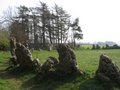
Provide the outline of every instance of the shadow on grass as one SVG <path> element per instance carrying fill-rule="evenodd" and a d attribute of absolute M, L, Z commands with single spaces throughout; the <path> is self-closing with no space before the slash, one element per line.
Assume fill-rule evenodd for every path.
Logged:
<path fill-rule="evenodd" d="M 97 80 L 94 78 L 86 80 L 84 82 L 80 84 L 79 89 L 80 90 L 114 90 L 114 88 L 119 88 L 120 90 L 120 87 L 117 87 L 119 86 L 115 83 L 109 82 L 101 82 Z"/>
<path fill-rule="evenodd" d="M 34 72 L 29 70 L 21 69 L 18 67 L 14 68 L 10 69 L 12 70 L 1 69 L 0 72 L 0 77 L 3 79 L 10 79 L 14 78 L 19 79 L 23 77 L 31 74 L 34 74 Z M 29 77 L 30 76 L 28 76 L 28 77 Z"/>
<path fill-rule="evenodd" d="M 53 90 L 57 89 L 61 90 L 60 88 L 62 87 L 62 90 L 63 90 L 66 88 L 66 90 L 71 90 L 69 89 L 73 90 L 71 88 L 71 86 L 67 86 L 73 84 L 73 82 L 76 86 L 76 83 L 80 83 L 78 82 L 85 80 L 83 79 L 87 78 L 87 75 L 83 76 L 75 76 L 71 75 L 67 76 L 58 76 L 54 73 L 48 75 L 44 75 L 44 76 L 37 74 L 39 75 L 35 75 L 37 76 L 29 80 L 22 85 L 23 88 L 28 89 L 29 87 L 29 90 Z M 64 85 L 67 84 L 69 85 Z"/>
<path fill-rule="evenodd" d="M 118 89 L 116 90 L 120 89 L 116 83 L 111 83 L 113 82 L 109 83 L 97 81 L 95 78 L 89 78 L 91 77 L 87 74 L 86 74 L 82 76 L 71 76 L 73 75 L 62 77 L 57 76 L 54 74 L 50 74 L 52 75 L 48 75 L 44 76 L 38 75 L 35 77 L 30 79 L 22 84 L 22 87 L 26 90 L 26 89 L 33 90 L 57 90 L 55 89 L 62 90 L 60 89 L 65 90 L 115 90 L 116 87 Z"/>

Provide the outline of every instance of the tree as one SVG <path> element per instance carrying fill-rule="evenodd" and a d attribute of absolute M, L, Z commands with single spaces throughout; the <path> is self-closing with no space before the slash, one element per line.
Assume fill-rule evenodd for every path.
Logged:
<path fill-rule="evenodd" d="M 48 7 L 46 3 L 40 2 L 40 7 L 38 7 L 36 8 L 38 13 L 40 17 L 39 23 L 40 23 L 39 27 L 41 28 L 41 39 L 43 47 L 47 46 L 45 45 L 46 43 L 46 39 L 47 27 L 49 20 L 49 11 Z"/>
<path fill-rule="evenodd" d="M 14 10 L 10 7 L 5 11 L 3 12 L 3 16 L 0 17 L 0 25 L 1 25 L 5 26 L 3 25 L 7 26 L 5 25 L 9 26 L 10 23 L 14 21 L 14 18 L 13 18 L 15 15 L 15 11 L 12 11 Z"/>
<path fill-rule="evenodd" d="M 100 49 L 101 48 L 97 43 L 96 48 L 96 49 Z"/>
<path fill-rule="evenodd" d="M 46 3 L 42 2 L 39 3 L 41 4 L 37 7 L 29 7 L 23 6 L 17 7 L 18 13 L 14 16 L 11 15 L 9 19 L 8 17 L 7 20 L 10 20 L 9 27 L 10 32 L 10 36 L 15 37 L 16 37 L 17 41 L 21 42 L 22 43 L 28 43 L 34 44 L 32 48 L 36 48 L 36 44 L 38 46 L 43 46 L 38 48 L 46 47 L 44 46 L 49 45 L 46 43 L 55 44 L 62 43 L 66 43 L 69 35 L 70 28 L 72 27 L 72 29 L 74 45 L 75 47 L 76 39 L 82 39 L 83 35 L 81 32 L 82 32 L 81 27 L 79 25 L 79 20 L 77 17 L 71 25 L 70 15 L 61 7 L 59 7 L 56 3 L 54 7 L 50 9 Z M 36 39 L 37 37 L 37 41 Z"/>
<path fill-rule="evenodd" d="M 80 26 L 79 25 L 79 18 L 76 18 L 72 24 L 71 24 L 73 36 L 73 45 L 75 46 L 76 45 L 76 41 L 74 40 L 78 39 L 82 39 L 83 37 L 82 31 Z"/>
<path fill-rule="evenodd" d="M 29 16 L 28 18 L 29 14 L 29 9 L 25 6 L 21 6 L 17 8 L 18 10 L 18 15 L 19 16 L 15 17 L 15 20 L 16 18 L 21 27 L 21 33 L 22 31 L 24 35 L 25 36 L 21 38 L 24 38 L 24 41 L 22 42 L 26 43 L 27 43 L 27 42 L 29 38 L 29 31 L 28 22 Z"/>
<path fill-rule="evenodd" d="M 55 13 L 54 11 L 55 19 L 55 28 L 54 26 L 56 33 L 56 43 L 62 43 L 66 41 L 67 37 L 66 33 L 67 34 L 68 34 L 67 31 L 69 30 L 70 24 L 70 16 L 63 8 L 58 6 L 58 5 L 55 4 L 54 9 Z"/>
<path fill-rule="evenodd" d="M 40 32 L 41 28 L 42 27 L 38 26 L 38 24 L 40 19 L 40 15 L 38 15 L 38 13 L 37 8 L 30 7 L 29 10 L 31 13 L 29 16 L 29 23 L 30 21 L 29 25 L 30 29 L 29 32 L 32 34 L 29 36 L 33 37 L 31 41 L 33 41 L 30 43 L 34 43 L 34 47 L 36 50 L 36 44 L 40 43 L 39 42 L 38 39 L 41 34 L 37 34 L 39 33 L 37 32 L 42 33 Z M 37 40 L 36 38 L 37 36 Z M 41 43 L 42 43 L 42 42 L 41 41 Z M 38 45 L 37 44 L 37 46 L 38 46 Z"/>
<path fill-rule="evenodd" d="M 92 46 L 93 51 L 95 48 L 96 50 L 96 45 L 94 43 Z"/>
<path fill-rule="evenodd" d="M 25 42 L 26 44 L 26 34 L 22 27 L 23 27 L 21 23 L 18 22 L 20 21 L 15 20 L 17 21 L 12 22 L 9 27 L 10 36 L 13 37 L 15 37 L 18 43 L 19 42 L 20 42 L 24 44 Z"/>
<path fill-rule="evenodd" d="M 105 49 L 110 49 L 110 46 L 107 44 L 106 43 Z"/>

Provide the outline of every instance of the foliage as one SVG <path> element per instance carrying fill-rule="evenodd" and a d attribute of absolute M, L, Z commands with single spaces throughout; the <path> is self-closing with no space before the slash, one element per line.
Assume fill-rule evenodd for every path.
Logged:
<path fill-rule="evenodd" d="M 100 45 L 96 44 L 97 45 L 93 44 L 92 48 L 93 50 L 96 49 L 101 49 Z"/>
<path fill-rule="evenodd" d="M 106 47 L 102 49 L 120 49 L 120 46 L 119 46 L 116 44 L 112 46 L 106 45 Z"/>
<path fill-rule="evenodd" d="M 56 45 L 56 44 L 61 43 L 66 43 L 70 37 L 69 36 L 68 38 L 70 29 L 71 27 L 74 32 L 73 37 L 75 43 L 75 39 L 82 39 L 83 34 L 81 34 L 82 31 L 79 25 L 79 18 L 77 18 L 71 23 L 72 22 L 70 17 L 71 17 L 64 9 L 56 4 L 51 8 L 45 3 L 41 1 L 37 7 L 29 7 L 23 6 L 17 7 L 17 12 L 16 16 L 10 16 L 6 19 L 12 19 L 10 20 L 2 20 L 5 21 L 10 21 L 9 24 L 10 35 L 13 37 L 15 37 L 17 40 L 18 41 L 22 43 L 27 43 L 34 44 L 34 46 L 33 48 L 37 49 L 43 47 L 46 47 L 48 43 Z M 38 46 L 42 46 L 37 48 L 37 44 L 39 44 Z M 36 37 L 37 35 L 37 39 Z"/>
<path fill-rule="evenodd" d="M 94 45 L 93 43 L 92 49 L 96 49 L 95 43 Z"/>
<path fill-rule="evenodd" d="M 76 44 L 75 39 L 83 39 L 83 36 L 81 28 L 79 25 L 79 18 L 76 18 L 74 22 L 71 24 L 73 36 L 73 41 L 74 47 Z"/>
<path fill-rule="evenodd" d="M 5 29 L 0 29 L 0 45 L 4 45 L 5 47 L 9 47 L 9 36 L 8 31 L 4 30 Z"/>

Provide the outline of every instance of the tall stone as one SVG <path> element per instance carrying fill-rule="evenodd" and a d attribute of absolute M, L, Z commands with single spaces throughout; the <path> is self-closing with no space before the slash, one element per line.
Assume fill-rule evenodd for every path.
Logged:
<path fill-rule="evenodd" d="M 11 37 L 10 40 L 10 51 L 12 56 L 15 56 L 16 42 L 16 39 L 13 37 Z"/>
<path fill-rule="evenodd" d="M 20 66 L 20 67 L 25 68 L 32 68 L 33 66 L 32 54 L 31 54 L 30 50 L 25 47 L 25 46 L 20 43 L 17 43 L 16 46 L 15 53 L 17 60 L 17 61 Z"/>
<path fill-rule="evenodd" d="M 62 73 L 65 74 L 77 73 L 78 74 L 82 74 L 84 73 L 80 70 L 79 69 L 77 65 L 76 57 L 74 51 L 67 45 L 63 44 L 59 44 L 57 48 L 57 49 L 59 55 L 59 59 L 58 57 L 59 61 L 59 62 L 57 66 L 57 70 Z"/>
<path fill-rule="evenodd" d="M 97 79 L 102 80 L 100 81 L 105 81 L 109 82 L 110 81 L 114 81 L 120 84 L 120 71 L 118 67 L 115 63 L 114 64 L 112 60 L 109 56 L 105 55 L 101 55 L 100 58 L 99 62 L 99 66 L 96 72 L 96 75 Z"/>

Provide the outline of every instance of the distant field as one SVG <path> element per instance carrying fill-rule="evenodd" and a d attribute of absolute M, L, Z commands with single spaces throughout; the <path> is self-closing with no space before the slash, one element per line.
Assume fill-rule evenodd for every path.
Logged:
<path fill-rule="evenodd" d="M 112 83 L 101 83 L 97 81 L 93 78 L 95 74 L 95 72 L 98 66 L 99 60 L 99 56 L 104 53 L 108 55 L 113 59 L 114 63 L 115 61 L 120 68 L 120 50 L 114 49 L 112 50 L 77 50 L 75 51 L 77 59 L 78 64 L 80 69 L 86 72 L 85 76 L 73 77 L 75 76 L 69 76 L 65 78 L 64 77 L 62 78 L 52 77 L 52 78 L 48 76 L 47 78 L 41 79 L 37 79 L 34 77 L 38 74 L 30 72 L 26 72 L 20 73 L 21 72 L 8 73 L 3 70 L 7 67 L 8 67 L 7 61 L 10 56 L 10 53 L 6 52 L 0 52 L 0 90 L 120 90 L 120 88 L 119 87 L 115 87 Z M 33 58 L 39 58 L 41 63 L 43 63 L 49 56 L 53 56 L 57 58 L 58 56 L 57 52 L 55 50 L 53 51 L 34 51 L 33 54 Z"/>
<path fill-rule="evenodd" d="M 86 45 L 81 45 L 80 48 L 83 49 L 92 49 L 92 44 L 84 44 Z"/>

